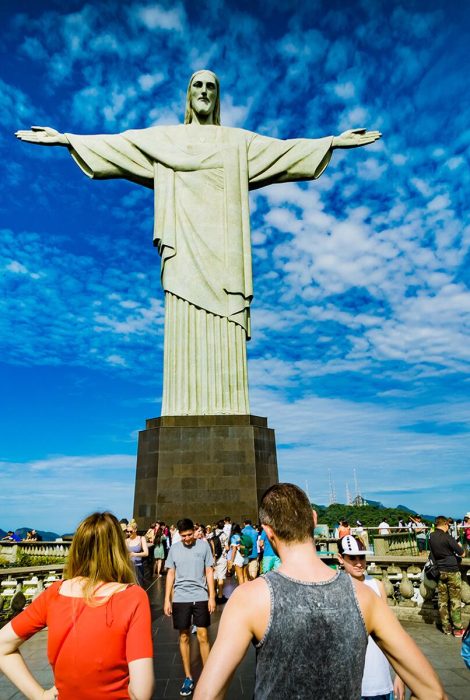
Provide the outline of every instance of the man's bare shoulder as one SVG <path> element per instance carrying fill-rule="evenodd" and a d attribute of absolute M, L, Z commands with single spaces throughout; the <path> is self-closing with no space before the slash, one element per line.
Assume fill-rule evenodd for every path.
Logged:
<path fill-rule="evenodd" d="M 262 576 L 254 581 L 245 583 L 237 587 L 230 597 L 226 605 L 223 613 L 222 620 L 228 624 L 228 628 L 232 630 L 236 628 L 244 629 L 252 636 L 259 640 L 263 638 L 269 621 L 271 606 L 270 592 L 267 584 Z"/>
<path fill-rule="evenodd" d="M 268 586 L 263 577 L 259 577 L 253 581 L 244 583 L 236 588 L 231 595 L 227 604 L 226 608 L 231 611 L 248 618 L 252 618 L 254 613 L 258 615 L 266 611 L 269 615 L 270 605 L 270 594 Z"/>
<path fill-rule="evenodd" d="M 268 585 L 262 576 L 252 581 L 244 583 L 236 588 L 230 597 L 230 603 L 233 599 L 233 605 L 238 605 L 243 606 L 249 604 L 253 601 L 257 604 L 263 603 L 266 600 L 269 604 L 270 596 Z"/>

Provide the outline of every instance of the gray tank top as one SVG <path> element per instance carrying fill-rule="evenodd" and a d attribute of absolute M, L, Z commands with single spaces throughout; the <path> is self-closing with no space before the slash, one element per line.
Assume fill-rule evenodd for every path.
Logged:
<path fill-rule="evenodd" d="M 271 594 L 271 615 L 264 638 L 256 645 L 257 658 L 254 700 L 357 700 L 361 698 L 361 684 L 368 636 L 350 577 L 341 571 L 329 581 L 317 583 L 297 581 L 277 571 L 271 571 L 264 576 Z"/>

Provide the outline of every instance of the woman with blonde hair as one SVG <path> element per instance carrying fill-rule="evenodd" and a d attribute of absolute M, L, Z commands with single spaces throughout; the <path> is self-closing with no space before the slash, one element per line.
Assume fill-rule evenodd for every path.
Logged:
<path fill-rule="evenodd" d="M 134 567 L 137 583 L 144 588 L 144 579 L 143 558 L 149 557 L 149 552 L 146 538 L 137 534 L 138 527 L 136 522 L 133 518 L 130 522 L 126 531 L 128 536 L 125 542 L 128 550 L 131 561 Z"/>
<path fill-rule="evenodd" d="M 0 631 L 0 669 L 28 700 L 150 700 L 153 689 L 153 656 L 150 608 L 147 595 L 136 583 L 120 525 L 113 514 L 105 512 L 91 514 L 79 526 L 74 536 L 65 568 L 64 579 L 53 584 L 42 593 L 22 612 Z M 54 672 L 55 686 L 45 691 L 32 675 L 18 649 L 29 637 L 46 627 L 48 628 L 48 658 Z"/>

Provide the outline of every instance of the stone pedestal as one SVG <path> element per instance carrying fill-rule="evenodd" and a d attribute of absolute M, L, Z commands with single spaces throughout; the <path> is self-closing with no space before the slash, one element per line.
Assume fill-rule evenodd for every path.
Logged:
<path fill-rule="evenodd" d="M 274 430 L 267 427 L 267 419 L 250 415 L 208 416 L 167 416 L 146 420 L 146 429 L 139 433 L 134 509 L 134 516 L 141 530 L 154 520 L 163 520 L 168 524 L 175 523 L 179 518 L 188 517 L 195 521 L 209 524 L 229 514 L 234 522 L 239 522 L 248 517 L 255 521 L 259 499 L 267 488 L 278 481 L 277 463 Z"/>

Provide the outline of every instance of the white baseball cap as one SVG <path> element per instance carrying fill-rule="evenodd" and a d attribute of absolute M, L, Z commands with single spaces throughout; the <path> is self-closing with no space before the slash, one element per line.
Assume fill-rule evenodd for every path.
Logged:
<path fill-rule="evenodd" d="M 375 554 L 372 550 L 361 550 L 356 539 L 352 535 L 347 535 L 341 539 L 341 547 L 343 551 L 342 554 L 345 555 L 358 555 L 362 556 Z"/>

